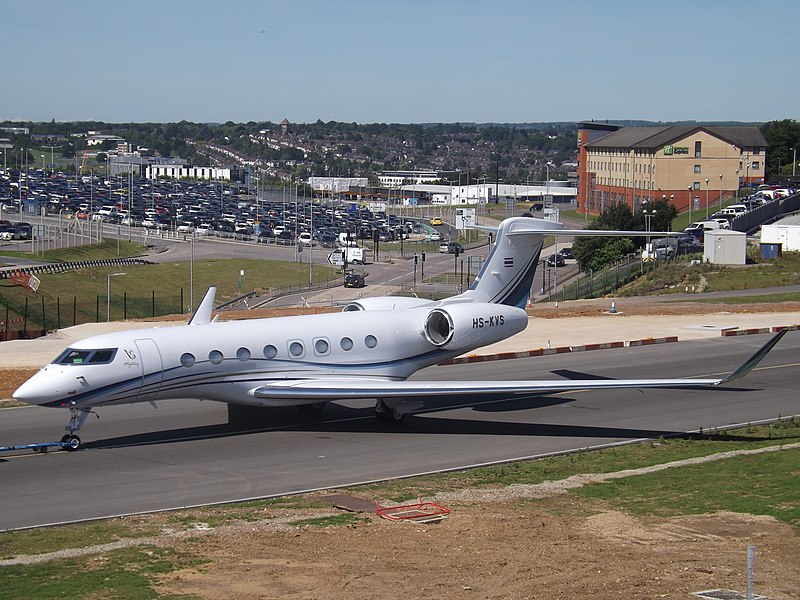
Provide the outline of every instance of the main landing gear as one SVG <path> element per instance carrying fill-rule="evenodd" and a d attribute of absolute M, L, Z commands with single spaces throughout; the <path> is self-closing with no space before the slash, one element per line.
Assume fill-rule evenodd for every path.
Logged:
<path fill-rule="evenodd" d="M 81 439 L 75 434 L 85 422 L 92 410 L 88 408 L 70 408 L 71 419 L 65 429 L 68 433 L 64 435 L 61 439 L 62 444 L 66 444 L 65 448 L 70 451 L 78 450 L 81 446 Z"/>
<path fill-rule="evenodd" d="M 423 402 L 418 400 L 392 399 L 393 400 L 378 399 L 375 406 L 375 416 L 381 423 L 397 424 L 401 422 L 405 419 L 406 414 L 423 406 Z"/>

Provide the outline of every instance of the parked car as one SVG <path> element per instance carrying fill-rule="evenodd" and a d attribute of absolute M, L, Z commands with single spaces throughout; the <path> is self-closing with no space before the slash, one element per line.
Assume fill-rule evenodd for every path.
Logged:
<path fill-rule="evenodd" d="M 455 254 L 459 255 L 464 252 L 464 248 L 460 243 L 454 242 L 448 242 L 442 243 L 439 247 L 439 252 L 447 254 Z"/>
<path fill-rule="evenodd" d="M 346 275 L 344 282 L 344 287 L 351 288 L 360 288 L 365 287 L 365 276 L 361 274 L 352 273 Z"/>
<path fill-rule="evenodd" d="M 20 240 L 26 240 L 31 239 L 32 235 L 32 227 L 29 223 L 23 222 L 19 222 L 12 225 L 13 233 L 13 239 Z"/>

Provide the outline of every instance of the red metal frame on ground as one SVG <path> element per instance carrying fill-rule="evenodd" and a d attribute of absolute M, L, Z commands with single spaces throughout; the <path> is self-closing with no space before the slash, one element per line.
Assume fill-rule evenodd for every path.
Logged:
<path fill-rule="evenodd" d="M 450 513 L 450 509 L 433 502 L 424 502 L 418 497 L 418 503 L 387 507 L 381 507 L 376 501 L 376 514 L 384 518 L 396 521 L 401 521 L 406 520 L 418 522 L 422 522 L 445 519 Z"/>

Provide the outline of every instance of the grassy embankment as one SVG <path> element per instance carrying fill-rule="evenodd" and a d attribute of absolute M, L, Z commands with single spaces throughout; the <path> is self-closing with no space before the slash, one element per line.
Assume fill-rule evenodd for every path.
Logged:
<path fill-rule="evenodd" d="M 96 545 L 125 539 L 142 541 L 139 545 L 115 550 L 97 551 L 102 560 L 79 558 L 52 559 L 38 564 L 0 567 L 0 599 L 27 597 L 57 597 L 78 592 L 84 597 L 156 598 L 153 587 L 161 574 L 201 564 L 206 560 L 201 554 L 152 545 L 145 537 L 156 535 L 165 527 L 184 531 L 200 521 L 216 528 L 227 524 L 256 522 L 267 509 L 300 510 L 294 526 L 370 526 L 368 520 L 352 516 L 316 519 L 303 518 L 302 510 L 327 507 L 314 494 L 167 513 L 158 525 L 146 516 L 0 534 L 0 558 Z M 800 479 L 796 477 L 796 466 L 800 460 L 800 448 L 782 451 L 727 458 L 708 463 L 671 468 L 655 474 L 635 475 L 600 484 L 593 484 L 568 492 L 632 514 L 667 516 L 732 511 L 770 516 L 800 528 Z M 358 495 L 401 502 L 421 496 L 428 498 L 440 492 L 467 488 L 490 489 L 517 483 L 532 484 L 557 480 L 581 473 L 609 473 L 735 450 L 749 450 L 800 442 L 800 423 L 791 418 L 772 425 L 752 427 L 713 435 L 665 439 L 608 449 L 470 470 L 457 473 L 426 476 L 372 485 L 350 490 Z M 525 499 L 530 511 L 547 501 Z"/>
<path fill-rule="evenodd" d="M 705 264 L 692 265 L 684 260 L 675 261 L 652 270 L 619 291 L 620 296 L 637 296 L 655 294 L 681 293 L 687 291 L 701 291 L 714 292 L 776 287 L 800 284 L 800 252 L 786 252 L 781 258 L 771 259 L 755 259 L 760 262 L 739 266 L 732 266 Z M 733 303 L 773 302 L 800 301 L 800 293 L 782 293 L 753 296 L 740 296 L 727 298 L 726 302 Z"/>
<path fill-rule="evenodd" d="M 109 283 L 107 275 L 123 272 L 125 276 L 116 276 L 111 283 L 111 304 L 112 318 L 123 318 L 123 296 L 127 293 L 127 317 L 132 318 L 151 316 L 153 294 L 157 304 L 156 315 L 187 311 L 180 301 L 182 289 L 184 306 L 189 304 L 190 268 L 188 261 L 147 265 L 133 265 L 87 268 L 69 272 L 37 275 L 41 282 L 36 296 L 21 287 L 0 287 L 0 303 L 9 305 L 16 314 L 23 312 L 26 296 L 35 308 L 43 297 L 48 305 L 59 298 L 62 306 L 62 322 L 71 324 L 73 297 L 77 297 L 77 303 L 82 314 L 78 321 L 94 320 L 98 295 L 104 308 Z M 196 259 L 193 264 L 194 302 L 198 303 L 208 286 L 217 285 L 217 303 L 223 302 L 250 291 L 266 292 L 271 289 L 296 287 L 309 284 L 309 267 L 307 263 L 266 260 L 258 258 L 239 258 L 235 259 Z M 115 240 L 107 240 L 101 244 L 45 253 L 44 261 L 62 262 L 117 258 L 117 244 Z M 312 272 L 312 280 L 315 284 L 338 278 L 339 271 L 331 267 L 314 264 Z M 136 256 L 141 254 L 142 247 L 124 242 L 122 256 Z M 41 319 L 41 310 L 30 308 L 30 320 Z M 48 326 L 54 319 L 54 310 L 48 309 Z M 240 283 L 240 269 L 245 271 Z"/>

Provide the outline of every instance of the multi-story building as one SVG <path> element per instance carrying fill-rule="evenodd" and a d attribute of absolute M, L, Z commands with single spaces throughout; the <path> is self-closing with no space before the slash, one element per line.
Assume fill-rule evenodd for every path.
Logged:
<path fill-rule="evenodd" d="M 450 180 L 457 178 L 459 174 L 456 172 L 425 171 L 416 170 L 412 171 L 384 171 L 377 176 L 381 186 L 395 188 L 405 185 L 416 184 L 418 185 Z"/>
<path fill-rule="evenodd" d="M 578 124 L 578 211 L 597 214 L 612 203 L 626 203 L 635 211 L 652 199 L 667 198 L 680 210 L 702 210 L 712 206 L 745 185 L 764 182 L 767 142 L 758 127 L 740 126 L 678 126 L 622 127 L 605 123 L 583 122 Z"/>

